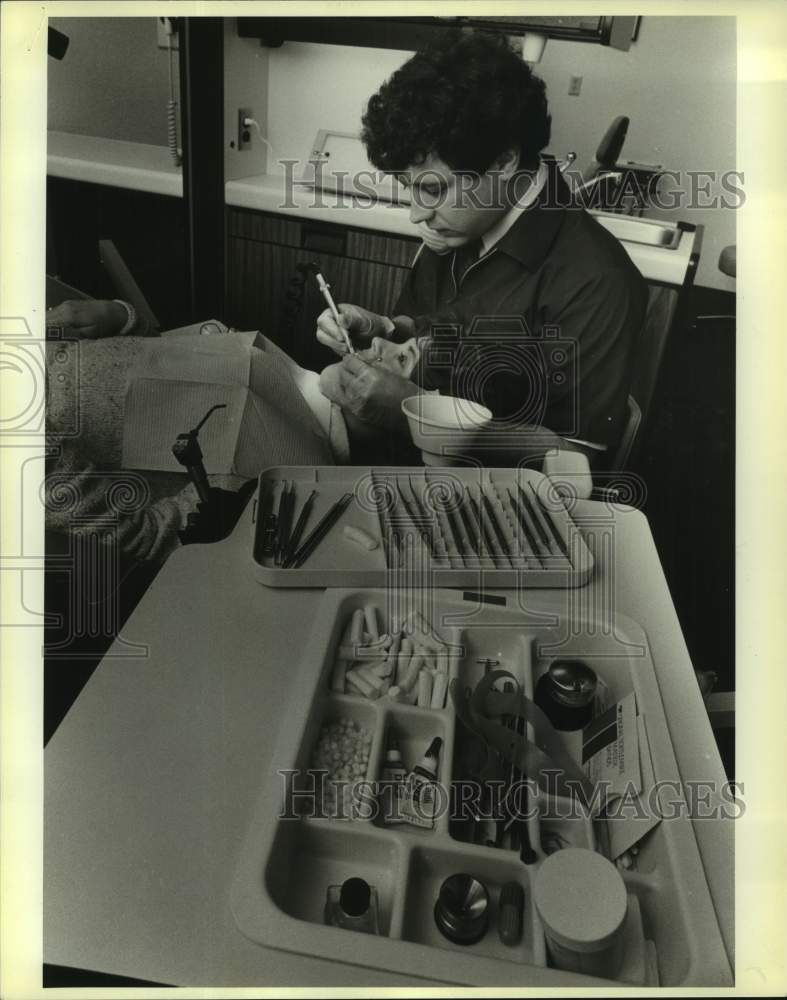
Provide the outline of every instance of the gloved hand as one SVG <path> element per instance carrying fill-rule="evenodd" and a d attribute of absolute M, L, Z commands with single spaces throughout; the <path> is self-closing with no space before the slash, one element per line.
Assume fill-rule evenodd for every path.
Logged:
<path fill-rule="evenodd" d="M 445 240 L 427 226 L 425 222 L 420 222 L 417 227 L 421 238 L 424 244 L 435 253 L 442 256 L 451 253 L 454 247 L 448 245 Z"/>
<path fill-rule="evenodd" d="M 338 367 L 335 402 L 363 421 L 392 429 L 405 429 L 407 420 L 401 410 L 401 401 L 420 392 L 419 388 L 411 381 L 384 369 L 379 365 L 367 362 L 357 355 L 347 355 Z"/>
<path fill-rule="evenodd" d="M 68 300 L 45 312 L 46 329 L 56 328 L 65 330 L 66 334 L 77 339 L 95 339 L 117 335 L 127 322 L 128 314 L 122 305 L 114 301 L 86 299 L 88 300 Z"/>
<path fill-rule="evenodd" d="M 375 336 L 389 339 L 394 327 L 392 320 L 352 304 L 340 303 L 336 305 L 340 313 L 341 327 L 347 331 L 354 346 L 367 347 Z M 340 355 L 349 353 L 345 339 L 339 326 L 336 322 L 330 309 L 325 309 L 318 318 L 316 336 L 318 341 Z"/>

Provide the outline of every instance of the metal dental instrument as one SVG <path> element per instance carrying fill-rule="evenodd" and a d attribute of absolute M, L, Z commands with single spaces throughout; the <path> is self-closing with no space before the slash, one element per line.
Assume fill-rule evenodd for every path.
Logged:
<path fill-rule="evenodd" d="M 285 479 L 279 502 L 277 521 L 277 533 L 275 561 L 276 565 L 281 565 L 288 547 L 295 500 L 295 487 L 293 481 L 288 485 Z"/>
<path fill-rule="evenodd" d="M 455 510 L 446 507 L 444 511 L 456 549 L 464 563 L 467 553 L 467 548 L 464 542 Z"/>
<path fill-rule="evenodd" d="M 288 560 L 292 554 L 296 551 L 301 539 L 307 521 L 317 494 L 317 490 L 312 490 L 309 496 L 304 503 L 298 518 L 289 538 L 286 549 L 282 555 L 282 561 Z"/>
<path fill-rule="evenodd" d="M 395 568 L 400 569 L 403 563 L 402 554 L 402 539 L 400 531 L 394 527 L 384 496 L 380 496 L 379 485 L 372 471 L 371 476 L 374 489 L 373 494 L 380 521 L 381 534 L 386 557 L 386 564 L 389 569 Z M 391 557 L 394 548 L 397 556 L 395 567 L 394 561 Z"/>
<path fill-rule="evenodd" d="M 441 508 L 446 520 L 454 547 L 464 563 L 465 562 L 466 548 L 464 544 L 454 510 L 449 505 L 443 504 Z M 437 506 L 433 503 L 426 505 L 432 510 L 439 522 L 439 516 Z M 425 482 L 428 482 L 425 474 Z"/>
<path fill-rule="evenodd" d="M 509 825 L 519 836 L 519 851 L 522 862 L 526 864 L 534 864 L 537 860 L 537 855 L 533 848 L 530 840 L 527 816 L 528 810 L 528 787 L 523 781 L 522 788 L 524 799 L 524 817 L 518 816 L 513 818 Z M 508 717 L 506 724 L 521 737 L 525 737 L 526 733 L 525 719 L 518 715 Z M 509 776 L 509 788 L 517 781 L 521 781 L 525 776 L 516 768 L 512 759 Z M 504 691 L 520 691 L 519 687 L 512 682 L 504 682 Z"/>
<path fill-rule="evenodd" d="M 535 524 L 542 543 L 547 552 L 548 557 L 553 558 L 555 557 L 562 558 L 562 553 L 557 547 L 545 523 L 543 513 L 540 509 L 540 505 L 536 497 L 536 504 L 531 500 L 519 484 L 517 488 L 521 499 L 526 506 L 532 520 Z"/>
<path fill-rule="evenodd" d="M 494 559 L 494 549 L 490 542 L 486 527 L 483 522 L 479 508 L 477 503 L 468 490 L 468 498 L 470 507 L 477 525 L 479 534 L 479 548 L 483 545 L 490 557 Z"/>
<path fill-rule="evenodd" d="M 350 492 L 343 495 L 322 518 L 296 551 L 282 563 L 284 568 L 299 568 L 339 519 L 354 497 L 354 493 Z"/>
<path fill-rule="evenodd" d="M 485 511 L 490 522 L 498 545 L 503 555 L 508 561 L 511 567 L 514 568 L 513 560 L 508 550 L 508 544 L 503 531 L 498 521 L 494 508 L 485 491 L 481 489 L 481 496 Z"/>
<path fill-rule="evenodd" d="M 480 557 L 480 541 L 478 537 L 474 532 L 466 506 L 467 500 L 467 493 L 461 499 L 457 490 L 455 490 L 453 495 L 458 501 L 457 506 L 467 537 L 476 557 Z"/>
<path fill-rule="evenodd" d="M 559 550 L 557 554 L 561 554 L 569 558 L 568 552 L 564 541 L 557 529 L 551 517 L 543 509 L 543 504 L 537 492 L 533 486 L 532 482 L 528 483 L 535 499 L 534 507 L 537 513 L 542 520 L 552 540 L 556 543 Z"/>
<path fill-rule="evenodd" d="M 320 271 L 318 262 L 314 262 L 311 266 L 319 287 L 319 289 L 329 308 L 335 321 L 343 336 L 349 353 L 354 354 L 356 353 L 348 334 L 346 328 L 342 325 L 339 311 L 330 291 L 330 285 L 328 284 Z"/>
<path fill-rule="evenodd" d="M 509 500 L 523 534 L 527 549 L 526 556 L 534 560 L 539 564 L 542 562 L 539 554 L 539 548 L 517 500 L 513 495 L 510 490 L 507 489 Z"/>
<path fill-rule="evenodd" d="M 528 534 L 540 561 L 543 563 L 545 558 L 548 560 L 551 554 L 547 545 L 545 545 L 541 535 L 530 511 L 530 506 L 527 498 L 521 489 L 521 487 L 517 487 L 519 494 L 519 501 L 514 501 L 520 518 L 520 523 L 527 526 Z"/>
<path fill-rule="evenodd" d="M 471 505 L 474 513 L 482 530 L 484 542 L 489 556 L 491 557 L 494 563 L 499 563 L 502 558 L 498 554 L 499 545 L 492 529 L 489 524 L 490 517 L 482 488 L 479 485 L 479 496 L 481 505 L 471 497 Z"/>
<path fill-rule="evenodd" d="M 263 488 L 259 515 L 261 527 L 261 555 L 270 556 L 274 554 L 274 550 L 276 535 L 276 517 L 273 511 L 273 488 Z"/>
<path fill-rule="evenodd" d="M 397 478 L 395 481 L 398 492 L 407 513 L 416 531 L 420 536 L 424 542 L 431 556 L 434 558 L 435 554 L 430 533 L 422 523 L 419 527 L 419 520 L 412 507 L 405 497 Z M 413 501 L 415 504 L 415 497 L 413 492 Z M 410 486 L 412 492 L 412 484 Z"/>

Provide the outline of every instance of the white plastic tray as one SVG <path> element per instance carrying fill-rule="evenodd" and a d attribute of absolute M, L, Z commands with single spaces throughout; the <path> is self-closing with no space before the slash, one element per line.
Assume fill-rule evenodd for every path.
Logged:
<path fill-rule="evenodd" d="M 565 588 L 585 585 L 593 572 L 593 558 L 562 499 L 554 491 L 548 478 L 535 470 L 513 469 L 330 466 L 326 467 L 272 467 L 261 472 L 254 516 L 253 559 L 256 579 L 267 586 L 279 587 L 417 586 L 471 588 Z M 318 492 L 306 529 L 306 534 L 344 493 L 353 492 L 353 501 L 301 568 L 281 568 L 262 549 L 264 499 L 284 481 L 296 484 L 297 501 L 296 516 L 311 490 Z M 482 489 L 492 504 L 505 546 L 504 551 L 489 523 L 490 548 L 481 543 L 478 555 L 473 551 L 458 511 L 452 525 L 440 501 L 447 491 L 467 487 L 479 498 Z M 535 506 L 556 546 L 550 554 L 521 527 L 505 491 L 510 490 L 516 495 L 520 486 Z M 437 552 L 433 555 L 410 519 L 397 491 L 397 483 L 411 504 L 410 481 L 421 504 L 422 524 L 427 524 Z M 344 525 L 359 527 L 381 543 L 370 552 L 343 537 Z"/>
<path fill-rule="evenodd" d="M 456 729 L 452 704 L 439 711 L 331 693 L 329 687 L 335 652 L 345 622 L 354 610 L 373 602 L 385 617 L 390 591 L 333 590 L 326 593 L 299 668 L 293 676 L 291 706 L 281 730 L 274 759 L 261 765 L 267 775 L 239 859 L 230 900 L 238 927 L 248 938 L 262 945 L 371 968 L 419 976 L 437 983 L 484 985 L 600 986 L 607 981 L 548 968 L 544 935 L 532 899 L 533 877 L 543 855 L 539 818 L 529 821 L 530 836 L 540 860 L 527 867 L 513 851 L 459 841 L 447 816 L 438 817 L 434 830 L 384 825 L 378 821 L 280 817 L 284 786 L 280 770 L 307 768 L 323 722 L 344 716 L 359 722 L 374 732 L 367 778 L 377 780 L 388 735 L 397 736 L 407 765 L 413 766 L 433 736 L 443 736 L 439 780 L 448 786 L 453 773 Z M 490 656 L 515 673 L 523 635 L 534 639 L 533 677 L 517 677 L 527 694 L 552 659 L 576 657 L 588 662 L 607 686 L 612 702 L 634 691 L 639 713 L 645 717 L 655 780 L 672 782 L 673 798 L 680 782 L 646 636 L 636 623 L 619 615 L 610 631 L 589 620 L 574 620 L 569 629 L 545 624 L 544 615 L 528 618 L 511 595 L 505 607 L 481 604 L 447 591 L 436 591 L 429 619 L 448 642 L 461 641 L 462 655 L 451 662 L 451 674 L 472 687 L 484 674 L 479 659 Z M 618 985 L 705 986 L 732 985 L 732 976 L 689 817 L 685 813 L 661 823 L 641 840 L 634 868 L 621 873 L 640 913 L 649 963 L 630 953 L 618 978 Z M 431 914 L 440 884 L 450 873 L 467 872 L 487 883 L 493 905 L 489 931 L 478 944 L 468 947 L 453 945 L 438 932 Z M 357 874 L 376 886 L 380 897 L 380 936 L 374 936 L 324 925 L 325 889 Z M 495 930 L 498 887 L 512 879 L 522 884 L 526 902 L 522 942 L 513 948 L 502 945 Z M 605 822 L 578 818 L 549 821 L 569 845 L 603 850 Z"/>

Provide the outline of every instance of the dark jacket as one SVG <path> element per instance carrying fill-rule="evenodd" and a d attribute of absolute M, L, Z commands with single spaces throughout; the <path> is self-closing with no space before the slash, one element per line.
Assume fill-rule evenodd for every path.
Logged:
<path fill-rule="evenodd" d="M 570 192 L 555 166 L 550 164 L 548 180 L 536 201 L 486 255 L 461 274 L 462 249 L 443 256 L 423 247 L 396 307 L 396 314 L 415 318 L 418 334 L 431 335 L 414 380 L 425 387 L 485 403 L 497 418 L 545 426 L 559 435 L 612 448 L 617 443 L 625 420 L 633 343 L 644 323 L 647 300 L 647 284 L 617 239 L 584 210 L 570 205 Z"/>

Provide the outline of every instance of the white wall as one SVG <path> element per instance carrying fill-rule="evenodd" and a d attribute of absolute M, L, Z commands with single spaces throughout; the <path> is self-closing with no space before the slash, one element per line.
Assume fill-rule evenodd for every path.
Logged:
<path fill-rule="evenodd" d="M 559 156 L 572 149 L 578 153 L 578 165 L 589 163 L 601 138 L 613 118 L 622 113 L 632 119 L 621 159 L 660 164 L 671 170 L 735 170 L 736 56 L 735 18 L 726 17 L 644 17 L 637 40 L 627 53 L 591 44 L 549 41 L 536 71 L 546 81 L 553 122 L 550 151 Z M 268 129 L 275 157 L 304 158 L 319 128 L 358 132 L 365 99 L 411 55 L 398 51 L 287 42 L 269 55 Z M 734 210 L 682 208 L 673 212 L 654 210 L 649 215 L 688 221 L 706 227 L 697 282 L 706 286 L 734 290 L 735 282 L 717 270 L 720 249 L 736 241 Z M 573 98 L 567 94 L 570 75 L 583 76 L 581 95 Z"/>
<path fill-rule="evenodd" d="M 553 119 L 552 152 L 561 155 L 570 149 L 577 151 L 579 164 L 589 163 L 604 131 L 618 113 L 632 119 L 622 157 L 681 170 L 735 170 L 736 55 L 734 17 L 644 17 L 638 39 L 627 53 L 588 44 L 550 41 L 537 71 L 546 80 Z M 304 158 L 319 128 L 358 132 L 365 101 L 411 54 L 399 51 L 297 43 L 266 51 L 252 39 L 236 39 L 234 19 L 227 19 L 227 101 L 242 100 L 253 108 L 272 146 L 267 169 L 273 171 L 276 158 Z M 51 23 L 71 37 L 71 46 L 64 62 L 49 61 L 49 128 L 164 145 L 166 141 L 167 54 L 156 47 L 155 18 L 58 18 Z M 733 290 L 735 282 L 717 271 L 720 249 L 735 242 L 735 211 L 720 209 L 683 209 L 671 215 L 706 226 L 698 284 Z M 261 155 L 229 157 L 228 176 L 240 176 L 264 169 Z M 583 76 L 581 96 L 567 96 L 570 75 Z"/>
<path fill-rule="evenodd" d="M 270 50 L 269 63 L 268 135 L 276 158 L 306 158 L 318 130 L 327 129 L 357 133 L 360 129 L 360 120 L 367 100 L 395 70 L 409 58 L 413 53 L 368 48 L 300 43 L 285 43 L 281 48 Z"/>
<path fill-rule="evenodd" d="M 168 59 L 166 50 L 157 48 L 156 18 L 51 18 L 51 25 L 67 35 L 71 41 L 64 60 L 48 59 L 48 129 L 160 145 L 167 144 Z M 175 84 L 177 90 L 177 56 L 173 59 Z"/>
<path fill-rule="evenodd" d="M 657 163 L 674 170 L 733 171 L 736 167 L 736 36 L 734 17 L 643 17 L 638 38 L 627 53 L 589 44 L 549 41 L 537 71 L 546 82 L 553 121 L 551 149 L 557 156 L 574 149 L 579 166 L 590 162 L 606 128 L 617 115 L 627 115 L 631 120 L 621 158 L 646 163 Z M 697 283 L 711 287 L 734 290 L 734 280 L 726 277 L 716 267 L 721 248 L 736 241 L 736 212 L 725 209 L 681 209 L 677 212 L 653 211 L 648 215 L 683 220 L 706 226 Z M 577 98 L 567 95 L 570 75 L 583 75 L 581 94 Z"/>

